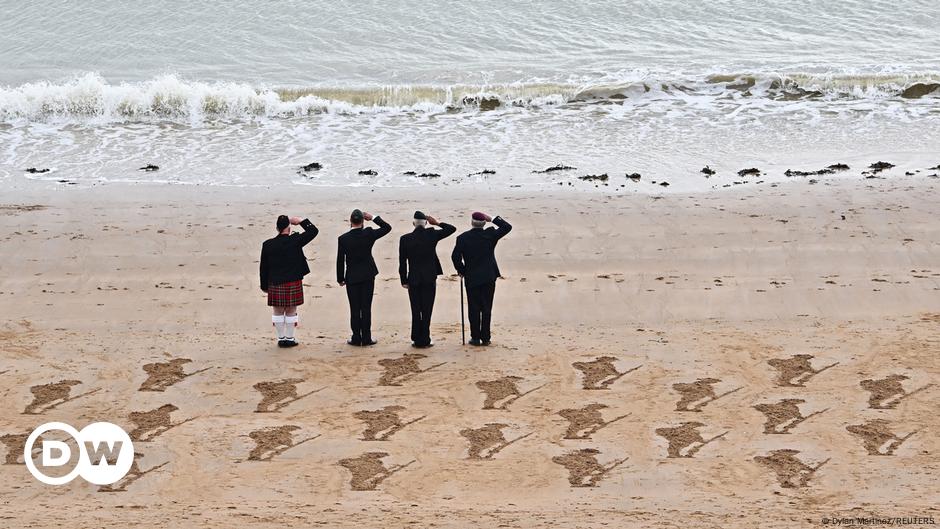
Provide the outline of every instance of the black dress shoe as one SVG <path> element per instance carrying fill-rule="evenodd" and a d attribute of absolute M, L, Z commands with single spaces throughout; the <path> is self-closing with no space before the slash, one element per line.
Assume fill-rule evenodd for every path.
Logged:
<path fill-rule="evenodd" d="M 491 345 L 491 342 L 488 338 L 487 340 L 483 340 L 482 343 L 483 346 L 487 346 Z"/>
<path fill-rule="evenodd" d="M 299 341 L 298 343 L 295 339 L 286 339 L 288 340 L 284 340 L 288 343 L 284 346 L 287 347 L 294 347 L 299 345 Z"/>
<path fill-rule="evenodd" d="M 361 342 L 350 339 L 351 340 L 347 340 L 347 345 L 356 346 L 361 346 L 362 344 Z"/>
<path fill-rule="evenodd" d="M 481 346 L 484 344 L 478 339 L 471 339 L 468 343 L 473 346 Z"/>
<path fill-rule="evenodd" d="M 377 341 L 373 339 L 372 339 L 364 341 L 361 345 L 364 346 L 369 346 L 376 345 L 377 343 Z"/>
<path fill-rule="evenodd" d="M 419 348 L 428 348 L 433 347 L 434 343 L 432 342 L 424 343 L 420 343 L 412 342 L 412 347 Z"/>
<path fill-rule="evenodd" d="M 278 342 L 278 347 L 284 348 L 289 347 L 290 347 L 289 342 L 288 340 L 284 339 L 279 339 Z"/>

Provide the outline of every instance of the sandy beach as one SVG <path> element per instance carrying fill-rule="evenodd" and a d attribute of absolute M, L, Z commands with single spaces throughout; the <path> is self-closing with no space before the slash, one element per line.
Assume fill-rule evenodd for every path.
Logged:
<path fill-rule="evenodd" d="M 0 436 L 27 433 L 43 422 L 113 422 L 134 433 L 139 466 L 111 493 L 79 480 L 55 489 L 36 482 L 6 443 L 0 450 L 10 464 L 0 465 L 0 518 L 7 527 L 628 527 L 814 527 L 836 517 L 940 517 L 937 398 L 940 371 L 940 225 L 936 218 L 937 179 L 894 176 L 875 180 L 852 178 L 748 186 L 716 192 L 630 196 L 593 192 L 489 191 L 433 186 L 408 191 L 301 187 L 270 189 L 148 185 L 80 187 L 30 183 L 0 198 Z M 503 274 L 496 291 L 493 347 L 475 348 L 460 345 L 459 286 L 449 259 L 453 238 L 438 247 L 444 265 L 432 330 L 437 346 L 419 351 L 408 347 L 408 299 L 397 279 L 397 242 L 417 208 L 466 230 L 471 210 L 504 216 L 515 228 L 496 250 Z M 257 277 L 258 253 L 278 214 L 309 216 L 321 233 L 306 249 L 310 266 L 296 349 L 277 349 Z M 349 348 L 345 294 L 333 278 L 336 241 L 353 206 L 380 215 L 393 225 L 392 235 L 376 243 L 375 348 Z M 59 405 L 34 401 L 30 388 L 70 380 L 69 400 Z M 269 413 L 257 413 L 264 384 L 286 402 Z M 685 458 L 697 438 L 707 441 Z"/>

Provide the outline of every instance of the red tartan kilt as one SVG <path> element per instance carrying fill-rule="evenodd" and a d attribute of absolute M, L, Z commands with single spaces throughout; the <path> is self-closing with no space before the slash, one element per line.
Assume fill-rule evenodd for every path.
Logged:
<path fill-rule="evenodd" d="M 287 307 L 302 305 L 304 303 L 303 286 L 301 280 L 269 286 L 267 302 L 268 306 Z"/>

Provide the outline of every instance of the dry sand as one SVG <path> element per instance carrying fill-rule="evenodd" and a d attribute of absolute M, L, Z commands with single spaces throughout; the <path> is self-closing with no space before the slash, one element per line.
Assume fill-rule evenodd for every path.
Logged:
<path fill-rule="evenodd" d="M 940 367 L 940 232 L 936 179 L 891 178 L 757 186 L 696 195 L 622 196 L 577 192 L 329 189 L 270 190 L 182 187 L 25 188 L 0 199 L 0 432 L 15 464 L 0 465 L 0 524 L 9 527 L 544 527 L 811 527 L 832 516 L 931 516 L 938 521 L 940 452 L 937 385 L 893 403 L 899 395 L 938 381 Z M 397 242 L 416 207 L 463 228 L 472 209 L 505 216 L 516 228 L 497 250 L 504 277 L 497 285 L 493 347 L 478 349 L 460 346 L 458 287 L 448 260 L 453 238 L 438 248 L 447 274 L 439 284 L 431 350 L 413 351 L 408 345 L 408 299 L 397 280 Z M 83 426 L 104 419 L 135 433 L 138 464 L 113 493 L 78 480 L 56 489 L 33 480 L 14 454 L 21 435 L 52 419 Z M 306 250 L 311 263 L 297 349 L 277 350 L 257 276 L 258 249 L 279 213 L 310 216 L 322 233 Z M 348 348 L 346 295 L 333 281 L 336 239 L 352 206 L 381 215 L 393 225 L 393 234 L 375 244 L 379 269 L 374 312 L 376 347 Z M 56 406 L 55 398 L 82 396 Z"/>

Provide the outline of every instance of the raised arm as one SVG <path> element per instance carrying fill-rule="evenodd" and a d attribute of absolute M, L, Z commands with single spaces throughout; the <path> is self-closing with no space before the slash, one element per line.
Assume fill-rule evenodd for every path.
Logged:
<path fill-rule="evenodd" d="M 379 216 L 376 216 L 372 219 L 380 228 L 371 230 L 373 235 L 374 241 L 388 234 L 392 229 L 390 225 L 386 222 Z"/>
<path fill-rule="evenodd" d="M 435 231 L 435 236 L 438 241 L 448 237 L 456 232 L 456 227 L 446 223 L 440 222 L 436 225 L 438 225 L 440 229 Z"/>
<path fill-rule="evenodd" d="M 500 239 L 506 235 L 512 230 L 512 226 L 500 216 L 495 217 L 491 220 L 498 228 L 495 230 L 497 235 L 497 240 Z"/>
<path fill-rule="evenodd" d="M 341 238 L 338 241 L 338 247 L 336 263 L 336 272 L 337 282 L 341 285 L 345 285 L 345 271 L 346 253 Z"/>
<path fill-rule="evenodd" d="M 399 251 L 399 273 L 402 286 L 407 286 L 407 273 L 408 269 L 407 262 L 407 254 L 405 242 L 405 237 L 400 238 Z"/>
<path fill-rule="evenodd" d="M 299 221 L 299 225 L 303 228 L 304 232 L 297 236 L 300 246 L 304 246 L 313 240 L 318 234 L 318 230 L 309 219 L 304 219 Z"/>

